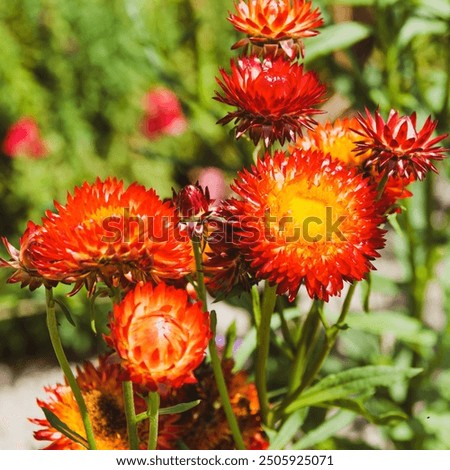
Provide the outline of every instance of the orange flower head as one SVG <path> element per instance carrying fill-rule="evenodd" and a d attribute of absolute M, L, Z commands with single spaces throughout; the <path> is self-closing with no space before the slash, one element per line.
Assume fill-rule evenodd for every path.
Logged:
<path fill-rule="evenodd" d="M 345 281 L 351 282 L 363 279 L 373 267 L 370 261 L 379 256 L 378 251 L 384 246 L 383 231 L 378 226 L 384 222 L 381 205 L 377 199 L 377 186 L 354 168 L 350 168 L 317 152 L 308 152 L 297 149 L 287 157 L 283 152 L 276 152 L 273 159 L 268 154 L 249 171 L 245 170 L 240 173 L 233 189 L 243 199 L 234 203 L 234 213 L 239 220 L 240 244 L 257 276 L 278 285 L 277 293 L 288 295 L 290 300 L 294 300 L 300 285 L 304 284 L 310 297 L 327 301 L 329 297 L 340 293 Z"/>
<path fill-rule="evenodd" d="M 342 162 L 350 166 L 361 166 L 364 159 L 371 153 L 369 152 L 365 155 L 356 155 L 357 148 L 355 142 L 359 136 L 354 130 L 360 127 L 356 118 L 349 119 L 345 118 L 336 120 L 332 124 L 329 120 L 324 124 L 317 125 L 313 130 L 309 130 L 307 134 L 295 142 L 295 147 L 303 149 L 307 151 L 318 151 Z"/>
<path fill-rule="evenodd" d="M 91 419 L 97 447 L 100 450 L 124 450 L 129 448 L 128 444 L 126 418 L 124 408 L 121 380 L 122 371 L 119 364 L 112 362 L 109 357 L 101 356 L 97 368 L 90 362 L 85 363 L 83 367 L 77 368 L 77 379 Z M 76 400 L 68 384 L 59 384 L 45 389 L 48 395 L 48 401 L 37 400 L 39 406 L 52 412 L 71 429 L 84 438 L 86 435 Z M 34 437 L 40 441 L 51 441 L 45 450 L 84 450 L 84 446 L 57 431 L 46 419 L 33 418 L 29 420 L 43 428 L 34 432 Z M 181 431 L 180 427 L 174 424 L 176 415 L 160 416 L 159 423 L 158 449 L 173 449 Z M 138 433 L 140 448 L 145 450 L 148 438 L 148 419 L 138 423 Z M 146 403 L 139 393 L 135 392 L 134 397 L 135 408 L 137 413 L 145 412 L 147 408 Z"/>
<path fill-rule="evenodd" d="M 332 125 L 329 121 L 323 125 L 319 124 L 314 130 L 308 132 L 307 136 L 297 140 L 294 148 L 296 147 L 309 151 L 319 151 L 336 159 L 344 163 L 350 167 L 356 167 L 362 172 L 371 177 L 377 185 L 381 183 L 383 176 L 373 167 L 367 168 L 366 161 L 370 159 L 373 151 L 369 149 L 363 153 L 358 153 L 357 142 L 360 137 L 357 132 L 363 130 L 357 118 L 346 119 L 337 119 Z M 390 175 L 385 183 L 382 197 L 385 209 L 387 213 L 398 210 L 395 206 L 398 200 L 412 196 L 412 193 L 405 188 L 414 178 L 407 179 L 394 175 Z"/>
<path fill-rule="evenodd" d="M 136 282 L 151 280 L 157 282 L 161 279 L 179 279 L 189 273 L 192 260 L 190 240 L 179 233 L 178 218 L 175 209 L 170 202 L 163 203 L 153 189 L 147 190 L 136 182 L 125 189 L 123 182 L 111 177 L 103 181 L 98 180 L 93 184 L 84 183 L 81 187 L 76 188 L 73 196 L 69 195 L 65 206 L 55 202 L 56 213 L 48 211 L 43 221 L 43 229 L 39 238 L 39 246 L 35 249 L 33 262 L 41 275 L 46 278 L 75 284 L 74 293 L 85 284 L 89 292 L 93 292 L 97 281 L 103 281 L 109 286 L 117 286 L 128 287 Z"/>
<path fill-rule="evenodd" d="M 373 117 L 366 108 L 366 117 L 359 113 L 358 120 L 362 129 L 355 131 L 363 138 L 356 143 L 360 155 L 370 150 L 372 154 L 365 162 L 367 168 L 373 167 L 381 174 L 395 175 L 410 180 L 410 178 L 422 180 L 429 170 L 437 171 L 431 160 L 444 160 L 447 149 L 437 145 L 441 141 L 446 138 L 448 134 L 432 137 L 437 125 L 437 121 L 432 121 L 429 116 L 421 130 L 417 130 L 415 112 L 410 116 L 400 116 L 397 111 L 391 109 L 386 123 L 377 109 Z"/>
<path fill-rule="evenodd" d="M 291 63 L 280 57 L 275 59 L 268 57 L 261 60 L 256 57 L 240 57 L 237 61 L 231 60 L 231 73 L 227 74 L 222 68 L 221 72 L 222 80 L 216 79 L 224 94 L 216 92 L 216 100 L 238 108 L 217 122 L 221 124 L 226 124 L 234 120 L 236 135 L 238 139 L 247 132 L 252 141 L 257 144 L 261 138 L 267 147 L 277 140 L 282 144 L 286 141 L 294 141 L 297 135 L 302 135 L 302 127 L 311 128 L 316 123 L 312 116 L 322 111 L 314 108 L 324 100 L 325 86 L 320 83 L 313 72 L 305 72 L 302 65 Z"/>
<path fill-rule="evenodd" d="M 169 406 L 175 403 L 192 401 L 200 399 L 200 404 L 188 411 L 179 415 L 179 419 L 176 423 L 183 431 L 179 438 L 191 449 L 205 450 L 212 449 L 219 450 L 236 449 L 220 398 L 213 372 L 210 365 L 204 363 L 194 372 L 198 383 L 191 385 L 187 385 L 167 396 L 161 405 Z M 246 373 L 242 371 L 233 372 L 233 361 L 226 359 L 221 363 L 232 408 L 238 422 L 246 448 L 251 450 L 268 449 L 268 442 L 261 424 L 259 403 L 255 385 L 249 381 Z"/>
<path fill-rule="evenodd" d="M 141 384 L 153 390 L 158 390 L 163 394 L 169 386 L 177 388 L 186 383 L 195 382 L 193 371 L 203 360 L 210 335 L 208 314 L 202 311 L 201 302 L 192 303 L 184 289 L 180 289 L 161 283 L 156 287 L 149 283 L 138 285 L 128 293 L 120 304 L 114 306 L 110 327 L 112 331 L 106 341 L 115 349 L 122 360 L 122 365 L 133 382 Z"/>
<path fill-rule="evenodd" d="M 251 42 L 254 51 L 260 49 L 265 53 L 273 52 L 278 53 L 282 52 L 291 60 L 300 54 L 304 56 L 302 38 L 314 36 L 318 34 L 317 28 L 321 26 L 323 22 L 318 8 L 313 10 L 311 2 L 307 0 L 247 0 L 249 1 L 240 0 L 235 4 L 236 14 L 230 13 L 228 19 L 233 25 L 235 29 L 246 34 L 248 38 L 237 42 L 232 48 L 246 46 Z"/>
<path fill-rule="evenodd" d="M 0 258 L 0 267 L 16 269 L 13 275 L 8 279 L 8 283 L 16 283 L 20 282 L 22 288 L 28 286 L 32 292 L 43 284 L 48 288 L 56 286 L 57 281 L 52 281 L 44 278 L 39 274 L 33 261 L 33 258 L 39 236 L 43 229 L 29 220 L 26 229 L 19 242 L 20 247 L 18 251 L 14 246 L 10 244 L 6 237 L 1 238 L 11 258 L 9 261 Z"/>

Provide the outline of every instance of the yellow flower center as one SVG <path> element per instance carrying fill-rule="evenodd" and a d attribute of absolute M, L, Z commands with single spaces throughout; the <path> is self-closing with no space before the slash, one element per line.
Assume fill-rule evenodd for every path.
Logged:
<path fill-rule="evenodd" d="M 339 230 L 340 221 L 343 221 L 343 209 L 333 198 L 333 193 L 320 186 L 310 185 L 305 181 L 296 179 L 287 184 L 277 194 L 273 193 L 269 199 L 271 210 L 267 222 L 271 228 L 277 230 L 277 237 L 283 237 L 285 242 L 306 244 L 342 240 L 342 235 Z"/>

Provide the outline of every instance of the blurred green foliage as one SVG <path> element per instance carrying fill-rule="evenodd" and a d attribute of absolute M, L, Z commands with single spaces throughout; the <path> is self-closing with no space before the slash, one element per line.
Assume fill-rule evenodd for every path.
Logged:
<path fill-rule="evenodd" d="M 154 187 L 162 197 L 170 196 L 171 187 L 187 183 L 193 168 L 214 165 L 224 170 L 228 177 L 251 162 L 252 147 L 245 140 L 235 141 L 228 129 L 214 124 L 224 113 L 224 107 L 213 100 L 219 66 L 227 68 L 232 53 L 229 48 L 239 37 L 225 18 L 234 3 L 230 0 L 11 0 L 0 2 L 0 140 L 5 136 L 9 126 L 22 116 L 34 116 L 49 147 L 49 156 L 40 160 L 12 159 L 0 154 L 0 232 L 16 244 L 28 218 L 38 222 L 46 209 L 52 208 L 54 198 L 64 202 L 66 193 L 83 181 L 113 175 Z M 395 309 L 369 315 L 355 311 L 349 320 L 350 328 L 342 333 L 338 352 L 330 357 L 326 365 L 327 373 L 368 365 L 424 368 L 409 389 L 400 385 L 385 387 L 367 407 L 367 417 L 402 411 L 414 417 L 397 425 L 381 425 L 382 438 L 397 448 L 448 449 L 450 440 L 449 388 L 450 328 L 450 230 L 448 222 L 448 204 L 436 188 L 437 176 L 429 175 L 424 185 L 413 185 L 414 198 L 408 208 L 392 225 L 397 226 L 396 255 L 404 271 L 401 281 L 374 277 L 373 290 L 392 297 Z M 306 40 L 306 66 L 317 71 L 329 88 L 329 97 L 339 97 L 336 114 L 378 105 L 385 116 L 392 106 L 404 113 L 417 112 L 421 123 L 430 114 L 439 120 L 439 133 L 449 132 L 450 119 L 450 3 L 446 0 L 316 0 L 326 21 L 319 36 Z M 0 353 L 2 360 L 13 361 L 35 355 L 51 354 L 45 325 L 43 292 L 31 293 L 5 284 L 9 273 L 0 271 Z M 307 413 L 299 409 L 285 425 L 298 440 L 296 448 L 373 448 L 362 437 L 351 441 L 335 434 L 355 419 L 355 409 L 347 408 L 327 420 L 326 409 L 312 407 Z M 156 84 L 166 86 L 177 93 L 189 122 L 186 134 L 149 141 L 140 133 L 143 94 Z M 66 287 L 58 287 L 55 294 L 69 305 L 77 325 L 75 329 L 61 316 L 61 336 L 73 357 L 85 357 L 103 346 L 90 332 L 88 299 L 65 297 Z M 439 329 L 428 324 L 427 288 L 432 281 L 438 290 L 444 313 Z M 277 355 L 268 366 L 273 388 L 285 386 L 283 375 L 276 372 L 288 368 L 287 359 Z M 108 306 L 98 302 L 98 332 L 105 330 Z M 450 177 L 449 161 L 439 164 L 441 178 Z M 391 348 L 384 347 L 386 337 L 394 339 Z"/>

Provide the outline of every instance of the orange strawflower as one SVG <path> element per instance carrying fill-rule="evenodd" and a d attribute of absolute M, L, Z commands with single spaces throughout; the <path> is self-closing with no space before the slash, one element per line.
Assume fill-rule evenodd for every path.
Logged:
<path fill-rule="evenodd" d="M 357 142 L 360 138 L 358 132 L 361 132 L 362 128 L 359 122 L 356 118 L 335 119 L 334 123 L 327 121 L 324 125 L 320 124 L 313 130 L 308 131 L 307 135 L 297 140 L 296 145 L 290 149 L 297 147 L 309 151 L 318 151 L 342 162 L 351 167 L 355 167 L 365 174 L 370 175 L 377 184 L 381 183 L 383 176 L 374 168 L 368 168 L 366 162 L 372 157 L 372 150 L 368 149 L 365 153 L 358 152 Z M 413 196 L 412 193 L 406 189 L 406 186 L 415 180 L 412 178 L 404 178 L 394 175 L 390 175 L 385 182 L 382 197 L 385 210 L 388 213 L 394 210 L 398 210 L 395 206 L 398 200 Z"/>
<path fill-rule="evenodd" d="M 235 111 L 229 113 L 217 123 L 224 124 L 234 121 L 237 139 L 247 132 L 251 140 L 256 144 L 262 139 L 267 147 L 277 140 L 282 144 L 286 141 L 293 141 L 297 136 L 302 135 L 302 128 L 312 128 L 316 123 L 312 116 L 321 112 L 316 107 L 324 101 L 325 86 L 320 83 L 316 75 L 312 72 L 305 72 L 302 65 L 289 62 L 282 57 L 276 58 L 266 57 L 262 59 L 253 56 L 240 58 L 231 62 L 231 73 L 227 74 L 223 69 L 220 70 L 223 81 L 216 79 L 223 93 L 217 92 L 215 99 L 231 106 L 236 107 Z"/>
<path fill-rule="evenodd" d="M 219 394 L 212 370 L 210 365 L 204 363 L 194 372 L 198 383 L 191 385 L 187 385 L 167 396 L 166 400 L 168 405 L 174 403 L 187 402 L 200 399 L 200 404 L 194 408 L 180 415 L 176 424 L 183 430 L 179 438 L 189 449 L 206 450 L 210 449 L 220 450 L 235 449 L 233 438 L 221 403 Z M 233 360 L 223 360 L 222 367 L 232 407 L 238 422 L 246 448 L 250 450 L 267 449 L 269 444 L 261 425 L 259 402 L 255 385 L 249 381 L 246 373 L 242 371 L 233 373 Z M 165 401 L 162 406 L 167 406 Z"/>
<path fill-rule="evenodd" d="M 437 125 L 437 121 L 433 121 L 428 117 L 422 128 L 417 131 L 416 112 L 409 116 L 400 116 L 397 111 L 391 110 L 385 123 L 378 109 L 373 117 L 366 108 L 366 116 L 359 114 L 358 119 L 361 129 L 356 131 L 361 137 L 356 143 L 359 155 L 371 150 L 371 155 L 365 162 L 366 168 L 374 168 L 378 173 L 392 175 L 410 180 L 412 178 L 422 180 L 430 170 L 438 172 L 432 162 L 444 159 L 447 149 L 437 145 L 441 141 L 446 138 L 448 134 L 432 137 Z"/>
<path fill-rule="evenodd" d="M 101 450 L 122 450 L 129 449 L 121 379 L 123 373 L 118 363 L 114 363 L 106 357 L 101 356 L 97 368 L 90 362 L 86 362 L 83 367 L 77 368 L 77 380 L 86 403 L 93 427 L 97 448 Z M 67 384 L 59 384 L 45 389 L 48 395 L 48 401 L 37 400 L 39 406 L 51 411 L 72 430 L 81 436 L 86 437 L 78 406 L 71 390 Z M 82 445 L 63 435 L 49 424 L 46 419 L 33 418 L 29 420 L 43 428 L 34 432 L 34 437 L 40 441 L 51 441 L 45 450 L 85 450 Z M 174 447 L 181 429 L 173 423 L 178 419 L 175 415 L 160 416 L 158 442 L 158 449 L 170 449 Z M 138 423 L 138 436 L 141 449 L 147 449 L 148 431 L 148 419 Z M 147 408 L 146 403 L 139 393 L 134 393 L 135 408 L 137 413 L 145 412 Z"/>
<path fill-rule="evenodd" d="M 196 382 L 192 371 L 204 360 L 207 345 L 210 338 L 209 315 L 202 311 L 201 302 L 192 303 L 184 289 L 180 289 L 161 283 L 154 287 L 151 283 L 138 285 L 128 293 L 120 304 L 114 306 L 110 325 L 111 331 L 107 341 L 115 349 L 122 360 L 122 365 L 133 382 L 141 384 L 153 390 L 158 390 L 163 394 L 169 386 L 177 388 L 186 383 Z"/>
<path fill-rule="evenodd" d="M 238 31 L 245 33 L 248 37 L 234 44 L 233 49 L 251 44 L 254 52 L 261 48 L 264 53 L 285 53 L 291 60 L 299 54 L 304 55 L 302 38 L 314 36 L 318 34 L 317 28 L 321 26 L 323 22 L 318 8 L 313 10 L 311 2 L 307 0 L 247 0 L 249 1 L 240 0 L 235 4 L 236 14 L 230 13 L 228 19 Z"/>
<path fill-rule="evenodd" d="M 55 202 L 56 213 L 48 211 L 43 219 L 43 227 L 33 252 L 33 262 L 40 275 L 47 279 L 75 283 L 74 292 L 78 291 L 84 283 L 91 294 L 97 282 L 102 280 L 109 286 L 117 286 L 128 287 L 136 282 L 151 280 L 157 282 L 162 279 L 179 279 L 189 273 L 192 260 L 191 244 L 188 238 L 181 235 L 178 226 L 178 216 L 170 202 L 163 203 L 153 189 L 147 190 L 142 186 L 134 183 L 125 189 L 123 182 L 113 178 L 109 178 L 104 181 L 97 179 L 93 185 L 86 183 L 74 190 L 74 195 L 69 195 L 65 206 Z"/>
<path fill-rule="evenodd" d="M 5 237 L 1 238 L 11 258 L 9 261 L 0 258 L 0 268 L 9 268 L 16 269 L 12 276 L 8 279 L 7 283 L 16 283 L 20 282 L 22 288 L 28 286 L 31 292 L 43 284 L 49 288 L 57 285 L 57 281 L 48 280 L 42 277 L 38 271 L 33 261 L 33 254 L 38 242 L 39 237 L 43 229 L 29 220 L 26 230 L 19 241 L 19 250 L 14 247 Z"/>
<path fill-rule="evenodd" d="M 351 282 L 363 279 L 373 267 L 371 260 L 379 256 L 378 251 L 384 246 L 383 231 L 378 226 L 384 222 L 381 204 L 377 199 L 377 186 L 354 168 L 350 168 L 319 153 L 294 150 L 288 157 L 282 152 L 276 152 L 273 158 L 268 154 L 249 171 L 245 170 L 240 173 L 233 189 L 243 200 L 234 202 L 233 212 L 239 220 L 240 245 L 257 276 L 278 285 L 277 293 L 288 294 L 290 301 L 294 299 L 300 286 L 304 284 L 310 296 L 327 301 L 329 297 L 340 293 L 345 281 Z"/>

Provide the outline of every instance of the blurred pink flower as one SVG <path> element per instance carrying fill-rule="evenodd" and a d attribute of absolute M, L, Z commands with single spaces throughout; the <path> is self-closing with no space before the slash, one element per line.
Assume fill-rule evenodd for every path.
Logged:
<path fill-rule="evenodd" d="M 159 87 L 148 92 L 144 97 L 143 103 L 145 114 L 142 124 L 142 131 L 148 138 L 153 139 L 158 137 L 163 134 L 176 136 L 181 134 L 187 129 L 187 121 L 183 113 L 178 97 L 170 90 L 165 88 Z"/>
<path fill-rule="evenodd" d="M 211 199 L 218 203 L 225 198 L 226 194 L 226 184 L 223 172 L 219 168 L 213 167 L 207 167 L 202 169 L 201 169 L 198 175 L 198 182 L 200 186 L 204 188 L 208 188 Z"/>
<path fill-rule="evenodd" d="M 45 157 L 48 153 L 45 143 L 41 137 L 39 128 L 35 120 L 29 117 L 23 117 L 10 127 L 3 143 L 3 152 L 10 157 L 14 158 L 19 156 L 23 156 L 36 159 Z"/>

